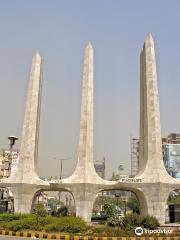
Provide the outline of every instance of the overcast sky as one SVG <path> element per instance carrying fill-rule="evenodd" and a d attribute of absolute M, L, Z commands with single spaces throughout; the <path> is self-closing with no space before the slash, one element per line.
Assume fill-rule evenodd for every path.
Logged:
<path fill-rule="evenodd" d="M 106 0 L 92 1 L 80 0 L 63 1 L 59 0 L 48 1 L 44 0 L 18 0 L 14 1 L 6 0 L 0 0 L 0 110 L 0 148 L 8 148 L 8 135 L 16 135 L 19 139 L 15 147 L 20 148 L 22 129 L 32 58 L 37 49 L 42 57 L 44 70 L 40 130 L 38 167 L 39 177 L 59 176 L 60 170 L 60 161 L 53 160 L 53 158 L 71 158 L 71 160 L 63 163 L 63 175 L 68 176 L 72 174 L 77 163 L 79 134 L 84 52 L 86 46 L 90 40 L 94 50 L 94 161 L 106 158 L 106 179 L 110 178 L 113 172 L 117 172 L 119 163 L 123 162 L 125 166 L 125 172 L 130 173 L 130 132 L 134 137 L 139 138 L 139 91 L 140 85 L 139 76 L 140 68 L 139 59 L 141 50 L 147 34 L 150 29 L 155 42 L 162 133 L 164 135 L 174 132 L 180 132 L 180 98 L 180 33 L 179 29 L 180 17 L 179 11 L 180 7 L 180 1 L 167 1 L 163 0 L 155 1 L 138 0 L 134 1 Z"/>

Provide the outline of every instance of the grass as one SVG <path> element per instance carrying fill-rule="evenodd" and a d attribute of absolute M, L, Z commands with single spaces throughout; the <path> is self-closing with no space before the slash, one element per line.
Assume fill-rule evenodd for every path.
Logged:
<path fill-rule="evenodd" d="M 47 233 L 62 235 L 70 235 L 75 236 L 73 235 L 85 236 L 108 237 L 138 237 L 133 230 L 125 230 L 120 227 L 119 232 L 117 227 L 112 227 L 105 225 L 90 226 L 86 226 L 86 225 L 82 219 L 74 217 L 49 217 L 51 216 L 45 217 L 39 217 L 39 230 L 37 227 L 37 216 L 30 214 L 0 214 L 0 230 L 11 230 L 16 231 L 27 232 L 32 233 L 32 232 L 48 234 Z M 171 234 L 152 234 L 144 233 L 139 237 L 167 237 L 180 236 L 180 231 L 175 231 Z M 60 231 L 57 229 L 67 229 L 64 231 Z M 17 228 L 21 228 L 20 230 Z"/>

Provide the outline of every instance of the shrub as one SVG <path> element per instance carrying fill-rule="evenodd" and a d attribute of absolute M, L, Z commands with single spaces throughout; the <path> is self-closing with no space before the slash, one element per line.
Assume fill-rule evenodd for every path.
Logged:
<path fill-rule="evenodd" d="M 51 213 L 51 216 L 54 216 L 52 217 L 56 216 L 56 211 L 54 209 Z"/>
<path fill-rule="evenodd" d="M 21 219 L 26 218 L 32 218 L 35 216 L 32 214 L 21 214 L 7 213 L 2 213 L 4 214 L 0 214 L 0 221 L 6 222 L 10 222 L 12 221 Z"/>
<path fill-rule="evenodd" d="M 156 218 L 152 216 L 146 215 L 148 216 L 142 216 L 142 226 L 143 224 L 144 228 L 155 229 L 160 226 L 160 224 L 157 219 L 158 218 Z"/>
<path fill-rule="evenodd" d="M 55 215 L 63 217 L 67 216 L 68 210 L 67 206 L 63 206 L 57 210 L 57 214 Z"/>
<path fill-rule="evenodd" d="M 108 217 L 114 216 L 117 212 L 115 207 L 116 207 L 113 203 L 106 201 L 105 201 L 103 206 L 107 216 Z"/>
<path fill-rule="evenodd" d="M 13 222 L 9 224 L 9 230 L 16 231 L 21 231 L 23 229 L 27 230 L 26 229 L 36 230 L 37 226 L 37 221 L 34 219 L 20 219 L 22 220 L 14 221 Z"/>
<path fill-rule="evenodd" d="M 133 230 L 137 227 L 142 227 L 151 229 L 155 229 L 159 227 L 160 225 L 158 221 L 155 217 L 147 215 L 145 216 L 141 216 L 135 213 L 131 214 L 127 214 L 122 220 L 122 227 L 127 230 Z"/>
<path fill-rule="evenodd" d="M 34 209 L 34 214 L 37 214 L 38 211 L 38 215 L 42 217 L 46 217 L 47 216 L 47 212 L 44 208 L 44 205 L 41 203 L 37 204 L 35 204 L 34 207 L 33 211 Z"/>
<path fill-rule="evenodd" d="M 46 232 L 50 233 L 51 232 L 63 232 L 78 233 L 78 232 L 86 230 L 87 228 L 86 224 L 81 218 L 77 217 L 70 217 L 72 218 L 66 217 L 60 217 L 59 219 L 55 218 L 53 218 L 53 222 L 50 224 L 49 224 L 44 228 Z"/>
<path fill-rule="evenodd" d="M 108 218 L 107 221 L 108 225 L 114 227 L 118 225 L 118 217 L 112 216 Z"/>
<path fill-rule="evenodd" d="M 4 220 L 6 217 L 6 221 L 2 221 L 0 226 L 4 229 L 14 231 L 30 230 L 35 231 L 39 230 L 40 231 L 44 230 L 49 233 L 50 232 L 64 232 L 77 233 L 86 230 L 87 228 L 86 224 L 81 218 L 77 217 L 50 217 L 51 216 L 45 217 L 39 217 L 38 222 L 38 228 L 37 225 L 37 216 L 35 215 L 30 215 L 29 213 L 29 219 L 25 214 L 24 217 L 19 214 L 13 214 L 17 217 L 14 221 L 6 216 L 6 215 L 1 214 L 1 220 L 3 215 Z"/>
<path fill-rule="evenodd" d="M 6 229 L 8 228 L 8 229 L 13 231 L 30 230 L 37 230 L 41 231 L 44 227 L 44 226 L 49 224 L 52 223 L 52 218 L 50 217 L 45 218 L 43 217 L 39 217 L 38 222 L 38 227 L 37 224 L 37 218 L 35 215 L 35 218 L 26 218 L 11 222 L 9 225 L 5 225 L 7 226 Z"/>

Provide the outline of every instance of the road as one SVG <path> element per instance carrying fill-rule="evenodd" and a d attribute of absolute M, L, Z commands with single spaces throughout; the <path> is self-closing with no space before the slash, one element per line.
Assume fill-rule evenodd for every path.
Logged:
<path fill-rule="evenodd" d="M 12 236 L 0 235 L 0 240 L 19 240 L 30 239 L 28 240 L 32 239 L 36 239 L 34 238 L 30 238 L 20 237 Z"/>

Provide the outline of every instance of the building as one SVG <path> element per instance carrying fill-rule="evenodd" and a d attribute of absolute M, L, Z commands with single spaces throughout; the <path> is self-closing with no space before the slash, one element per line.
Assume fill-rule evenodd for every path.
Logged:
<path fill-rule="evenodd" d="M 17 170 L 17 167 L 19 159 L 19 150 L 14 150 L 12 151 L 12 155 L 11 157 L 11 152 L 10 150 L 2 149 L 4 150 L 0 150 L 0 178 L 8 178 L 10 176 L 14 175 Z"/>
<path fill-rule="evenodd" d="M 139 139 L 133 138 L 131 134 L 131 175 L 132 177 L 136 176 L 137 172 L 138 172 L 139 158 Z"/>
<path fill-rule="evenodd" d="M 1 150 L 0 151 L 0 178 L 2 178 L 2 179 L 10 177 L 12 175 L 14 175 L 17 170 L 17 166 L 19 159 L 19 150 L 13 150 L 12 152 L 8 149 L 3 149 Z M 8 210 L 13 211 L 14 209 L 14 200 L 12 192 L 7 189 L 3 188 L 5 189 L 0 189 L 0 200 L 4 201 L 8 201 Z"/>
<path fill-rule="evenodd" d="M 102 177 L 100 178 L 105 179 L 105 158 L 102 159 L 104 160 L 100 160 L 96 162 L 101 162 L 101 164 L 94 164 L 94 166 L 95 170 L 99 177 Z"/>
<path fill-rule="evenodd" d="M 135 139 L 131 137 L 131 177 L 133 177 L 137 174 L 139 162 L 139 139 Z M 162 142 L 162 152 L 163 160 L 165 164 L 165 167 L 167 167 L 166 165 L 167 161 L 165 161 L 165 150 L 167 146 L 168 145 L 176 145 L 180 144 L 180 134 L 178 133 L 172 133 L 167 136 L 165 135 L 161 136 Z M 174 146 L 170 146 L 172 147 Z"/>
<path fill-rule="evenodd" d="M 95 164 L 94 166 L 95 170 L 99 177 L 103 178 L 103 173 L 104 175 L 103 168 L 104 170 L 103 164 Z"/>
<path fill-rule="evenodd" d="M 161 137 L 162 139 L 162 150 L 163 160 L 165 163 L 165 145 L 170 144 L 180 144 L 180 134 L 176 133 L 171 133 L 171 134 L 167 136 L 163 136 Z"/>
<path fill-rule="evenodd" d="M 38 197 L 37 198 L 35 203 L 37 204 L 38 202 L 39 201 L 39 203 L 43 204 L 45 209 L 48 210 L 48 199 L 47 195 L 48 197 L 47 192 L 43 191 L 45 192 L 41 192 L 40 196 Z M 39 197 L 39 200 L 38 199 Z"/>

